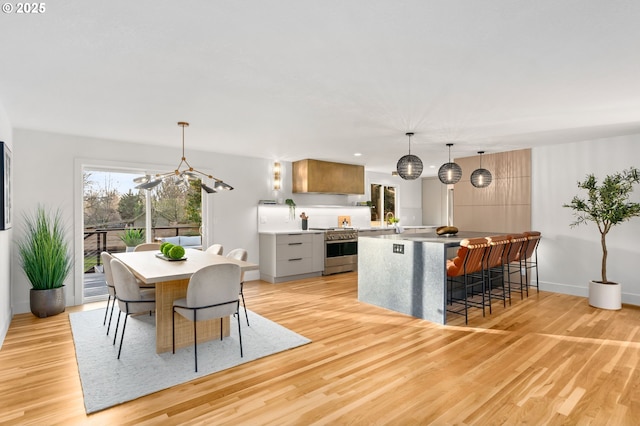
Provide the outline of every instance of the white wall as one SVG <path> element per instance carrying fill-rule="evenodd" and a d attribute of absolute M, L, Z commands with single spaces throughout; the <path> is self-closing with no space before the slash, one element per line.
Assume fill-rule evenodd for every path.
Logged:
<path fill-rule="evenodd" d="M 12 247 L 13 229 L 0 231 L 0 347 L 1 347 L 7 332 L 12 316 L 11 293 L 11 260 Z M 0 102 L 0 140 L 6 143 L 13 153 L 12 142 L 13 141 L 11 124 L 2 104 Z"/>
<path fill-rule="evenodd" d="M 561 207 L 579 193 L 576 183 L 583 180 L 588 173 L 593 173 L 601 180 L 606 175 L 632 166 L 640 167 L 640 135 L 536 148 L 532 149 L 532 228 L 542 232 L 543 238 L 538 249 L 541 289 L 587 297 L 588 280 L 600 278 L 601 253 L 599 232 L 594 224 L 584 225 L 574 228 L 568 226 L 573 220 L 571 209 Z M 640 277 L 635 267 L 640 261 L 640 247 L 637 242 L 637 237 L 640 233 L 640 218 L 634 218 L 629 221 L 614 227 L 607 236 L 608 259 L 607 270 L 608 279 L 622 284 L 622 302 L 640 306 Z M 640 203 L 640 187 L 636 187 L 632 200 Z"/>

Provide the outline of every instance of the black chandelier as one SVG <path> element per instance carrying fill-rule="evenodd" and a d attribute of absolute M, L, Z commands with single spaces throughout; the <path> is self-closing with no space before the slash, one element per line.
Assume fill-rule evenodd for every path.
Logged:
<path fill-rule="evenodd" d="M 423 164 L 420 158 L 416 156 L 411 154 L 410 150 L 411 146 L 411 137 L 415 133 L 409 132 L 405 135 L 409 137 L 409 154 L 402 157 L 398 160 L 397 165 L 397 172 L 399 176 L 403 179 L 408 180 L 413 180 L 419 177 L 423 170 Z"/>
<path fill-rule="evenodd" d="M 461 178 L 462 174 L 462 169 L 457 163 L 451 162 L 451 146 L 453 146 L 453 143 L 449 143 L 445 144 L 449 147 L 449 162 L 442 165 L 438 172 L 438 176 L 440 181 L 445 184 L 454 184 L 458 182 Z"/>
<path fill-rule="evenodd" d="M 208 193 L 214 193 L 224 190 L 231 190 L 235 189 L 221 180 L 210 175 L 195 169 L 187 162 L 185 155 L 184 128 L 189 126 L 189 122 L 178 122 L 178 125 L 182 127 L 182 157 L 180 162 L 175 170 L 169 172 L 152 175 L 147 175 L 135 178 L 133 182 L 139 184 L 134 188 L 139 189 L 152 189 L 164 181 L 168 181 L 172 182 L 176 185 L 188 188 L 191 180 L 200 180 L 200 185 L 202 189 Z M 204 183 L 204 179 L 213 179 L 213 188 Z M 179 170 L 183 163 L 186 167 L 182 170 Z"/>
<path fill-rule="evenodd" d="M 483 188 L 487 187 L 491 184 L 492 180 L 492 176 L 489 170 L 482 168 L 482 154 L 484 154 L 484 151 L 477 151 L 480 156 L 480 167 L 472 172 L 470 179 L 473 186 L 477 188 Z"/>

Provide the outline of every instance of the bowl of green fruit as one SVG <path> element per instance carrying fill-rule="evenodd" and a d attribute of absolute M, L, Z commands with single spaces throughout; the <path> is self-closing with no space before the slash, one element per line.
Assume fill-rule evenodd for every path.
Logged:
<path fill-rule="evenodd" d="M 160 253 L 157 254 L 156 257 L 169 261 L 179 261 L 186 260 L 185 251 L 184 247 L 170 243 L 165 242 L 160 245 Z"/>

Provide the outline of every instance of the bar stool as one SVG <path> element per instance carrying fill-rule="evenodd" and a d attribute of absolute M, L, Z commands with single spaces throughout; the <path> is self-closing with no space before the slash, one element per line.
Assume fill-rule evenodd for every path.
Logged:
<path fill-rule="evenodd" d="M 535 268 L 536 274 L 536 282 L 535 286 L 538 293 L 539 291 L 538 266 L 537 255 L 537 250 L 541 237 L 541 233 L 537 231 L 529 231 L 523 233 L 527 238 L 526 249 L 523 256 L 521 256 L 520 261 L 523 262 L 526 276 L 526 285 L 531 287 L 531 278 L 529 275 L 529 271 Z"/>
<path fill-rule="evenodd" d="M 468 309 L 470 306 L 482 309 L 483 316 L 485 316 L 486 297 L 485 288 L 485 274 L 483 268 L 485 255 L 489 245 L 486 239 L 482 238 L 476 238 L 474 239 L 465 239 L 460 242 L 460 247 L 455 258 L 447 260 L 447 302 L 451 307 L 447 311 L 465 316 L 465 324 L 468 324 Z M 453 308 L 454 303 L 464 306 L 458 310 Z M 476 295 L 480 295 L 480 301 L 474 299 Z M 478 292 L 477 287 L 481 287 Z"/>
<path fill-rule="evenodd" d="M 505 284 L 504 269 L 504 264 L 506 260 L 505 253 L 508 252 L 511 239 L 511 235 L 502 235 L 496 236 L 485 237 L 489 245 L 488 253 L 485 257 L 485 262 L 484 269 L 487 275 L 486 286 L 488 297 L 488 301 L 490 313 L 492 313 L 492 297 L 503 300 L 503 306 L 506 307 L 506 302 L 508 298 L 511 306 L 511 297 L 509 289 Z M 497 281 L 497 288 L 493 283 Z"/>
<path fill-rule="evenodd" d="M 521 299 L 523 299 L 525 291 L 528 297 L 528 286 L 525 286 L 522 278 L 523 273 L 519 259 L 521 253 L 527 242 L 527 237 L 523 234 L 515 234 L 511 236 L 511 241 L 508 252 L 506 255 L 505 268 L 507 283 L 510 292 L 519 292 L 521 295 Z M 519 284 L 513 280 L 513 273 L 517 273 L 519 280 Z"/>

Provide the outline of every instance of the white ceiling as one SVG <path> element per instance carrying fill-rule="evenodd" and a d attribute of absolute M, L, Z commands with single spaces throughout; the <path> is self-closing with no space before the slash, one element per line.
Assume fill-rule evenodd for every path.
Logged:
<path fill-rule="evenodd" d="M 14 127 L 34 129 L 176 147 L 179 156 L 181 131 L 176 122 L 183 120 L 192 123 L 186 131 L 186 150 L 197 149 L 291 161 L 306 158 L 362 164 L 375 171 L 390 172 L 408 147 L 407 131 L 413 131 L 412 152 L 423 159 L 428 176 L 447 158 L 446 143 L 453 142 L 452 157 L 470 156 L 480 149 L 488 153 L 534 146 L 640 133 L 640 1 L 608 0 L 440 0 L 320 0 L 95 1 L 67 0 L 63 2 L 46 2 L 46 12 L 38 15 L 0 14 L 0 98 Z"/>

